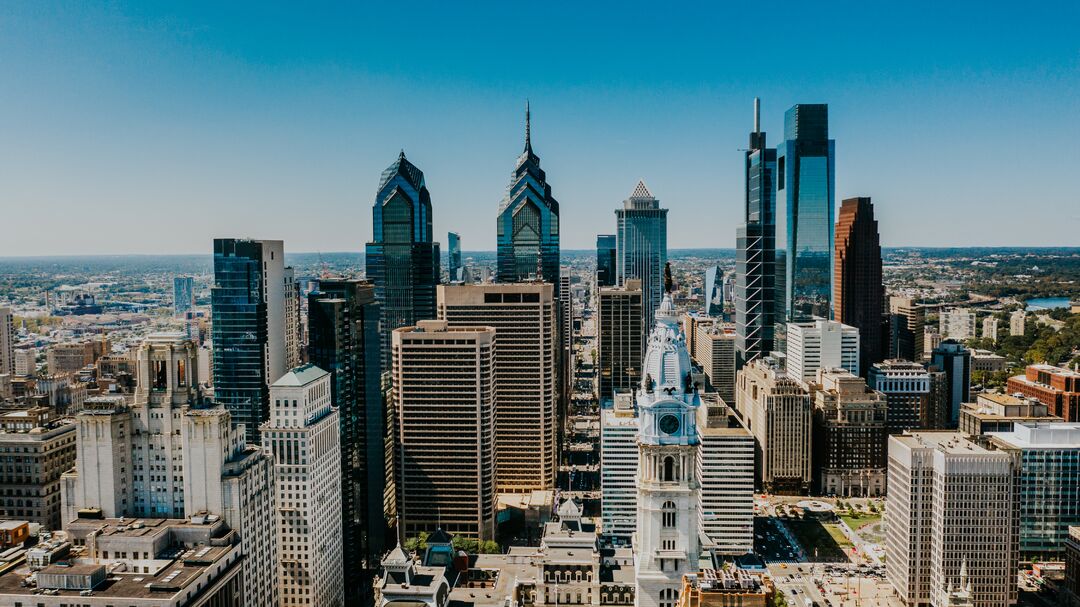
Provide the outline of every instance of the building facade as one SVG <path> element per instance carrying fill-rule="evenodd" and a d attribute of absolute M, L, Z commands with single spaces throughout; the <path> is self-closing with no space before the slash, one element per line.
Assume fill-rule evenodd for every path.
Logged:
<path fill-rule="evenodd" d="M 459 233 L 449 231 L 447 236 L 448 242 L 448 277 L 450 282 L 457 282 L 463 280 L 462 269 L 461 241 Z"/>
<path fill-rule="evenodd" d="M 1007 382 L 1008 393 L 1019 393 L 1027 397 L 1036 399 L 1049 407 L 1051 414 L 1071 422 L 1080 420 L 1080 372 L 1066 368 L 1045 364 L 1033 364 L 1026 367 L 1025 374 L 1011 377 Z"/>
<path fill-rule="evenodd" d="M 709 381 L 710 386 L 728 406 L 734 406 L 735 400 L 736 363 L 737 336 L 733 326 L 716 323 L 708 324 L 702 323 L 697 325 L 693 351 L 695 360 L 702 368 Z"/>
<path fill-rule="evenodd" d="M 194 291 L 194 278 L 190 276 L 179 276 L 174 278 L 173 283 L 173 310 L 175 316 L 181 316 L 191 310 L 194 305 L 195 298 Z"/>
<path fill-rule="evenodd" d="M 924 346 L 925 310 L 918 305 L 913 298 L 892 296 L 889 301 L 890 317 L 890 344 L 888 358 L 917 362 L 923 359 Z"/>
<path fill-rule="evenodd" d="M 884 360 L 887 353 L 888 322 L 884 314 L 885 297 L 882 279 L 882 260 L 879 233 L 870 197 L 844 199 L 841 205 L 834 238 L 833 317 L 836 321 L 855 328 L 859 331 L 860 373 L 864 378 L 872 364 Z"/>
<path fill-rule="evenodd" d="M 814 465 L 815 487 L 820 494 L 846 497 L 876 497 L 885 495 L 888 432 L 887 421 L 887 400 L 884 394 L 868 388 L 865 380 L 843 369 L 820 369 L 816 376 L 814 389 Z"/>
<path fill-rule="evenodd" d="M 633 390 L 640 381 L 644 346 L 643 314 L 644 304 L 640 281 L 633 278 L 620 287 L 603 288 L 598 291 L 597 314 L 597 340 L 598 398 L 602 404 L 613 398 L 615 392 Z"/>
<path fill-rule="evenodd" d="M 76 429 L 74 424 L 59 418 L 49 407 L 27 407 L 0 409 L 0 519 L 24 520 L 42 525 L 47 530 L 59 530 L 61 526 L 61 475 L 74 465 L 76 454 Z"/>
<path fill-rule="evenodd" d="M 942 312 L 940 316 L 940 323 L 941 333 L 945 339 L 950 339 L 959 341 L 963 341 L 976 338 L 977 316 L 975 312 L 964 308 L 954 308 Z"/>
<path fill-rule="evenodd" d="M 970 401 L 971 367 L 971 352 L 962 345 L 952 340 L 945 340 L 934 349 L 931 356 L 931 364 L 945 372 L 947 382 L 947 400 L 943 408 L 948 414 L 946 420 L 948 428 L 956 428 L 959 422 L 959 414 L 962 403 Z"/>
<path fill-rule="evenodd" d="M 16 372 L 14 343 L 15 339 L 14 318 L 13 314 L 10 308 L 6 307 L 0 307 L 0 374 L 14 375 Z"/>
<path fill-rule="evenodd" d="M 615 286 L 617 281 L 617 240 L 616 235 L 598 235 L 596 242 L 596 252 L 597 256 L 596 265 L 597 269 L 596 278 L 596 284 L 598 288 Z"/>
<path fill-rule="evenodd" d="M 617 284 L 625 286 L 630 279 L 640 280 L 642 294 L 642 343 L 646 342 L 657 310 L 664 292 L 664 270 L 667 260 L 667 210 L 660 207 L 659 200 L 654 197 L 643 182 L 639 181 L 629 198 L 623 202 L 623 208 L 615 210 L 617 226 Z"/>
<path fill-rule="evenodd" d="M 887 401 L 888 430 L 891 435 L 914 429 L 928 429 L 934 426 L 933 404 L 930 373 L 921 365 L 905 360 L 896 359 L 874 364 L 868 375 L 868 384 L 871 389 L 884 393 Z"/>
<path fill-rule="evenodd" d="M 804 494 L 809 491 L 812 481 L 812 405 L 810 396 L 799 380 L 787 376 L 772 359 L 768 358 L 756 360 L 742 369 L 737 377 L 736 398 L 736 409 L 742 421 L 755 437 L 755 477 L 757 488 L 769 493 L 792 494 Z"/>
<path fill-rule="evenodd" d="M 860 373 L 860 333 L 859 329 L 838 322 L 821 319 L 813 319 L 806 321 L 788 323 L 786 332 L 787 342 L 787 372 L 792 378 L 808 383 L 813 381 L 818 370 L 824 368 L 842 368 L 856 375 Z"/>
<path fill-rule="evenodd" d="M 637 438 L 639 431 L 639 421 L 635 411 L 634 398 L 628 391 L 615 396 L 613 407 L 601 409 L 601 433 L 600 458 L 602 525 L 602 533 L 616 545 L 629 544 L 636 529 L 637 513 L 637 485 L 638 457 Z"/>

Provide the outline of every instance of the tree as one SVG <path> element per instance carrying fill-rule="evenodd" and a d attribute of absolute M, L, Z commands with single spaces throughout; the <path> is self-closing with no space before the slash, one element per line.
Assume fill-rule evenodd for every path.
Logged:
<path fill-rule="evenodd" d="M 407 538 L 403 544 L 403 549 L 408 552 L 419 552 L 425 550 L 427 547 L 427 540 L 429 536 L 428 532 L 421 532 L 416 536 L 411 538 Z"/>

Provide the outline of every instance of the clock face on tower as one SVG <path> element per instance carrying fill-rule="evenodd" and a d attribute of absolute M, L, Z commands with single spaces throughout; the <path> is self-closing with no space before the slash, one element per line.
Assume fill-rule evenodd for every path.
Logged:
<path fill-rule="evenodd" d="M 670 414 L 666 414 L 659 419 L 658 426 L 661 431 L 670 435 L 678 432 L 680 425 L 680 421 L 677 416 Z"/>

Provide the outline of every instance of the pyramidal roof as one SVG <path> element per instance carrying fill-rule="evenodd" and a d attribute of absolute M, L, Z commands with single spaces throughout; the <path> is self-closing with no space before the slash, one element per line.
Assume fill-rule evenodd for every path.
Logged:
<path fill-rule="evenodd" d="M 630 197 L 633 198 L 647 198 L 649 199 L 654 198 L 650 191 L 647 187 L 643 180 L 639 180 L 632 193 Z"/>
<path fill-rule="evenodd" d="M 309 363 L 293 369 L 274 382 L 273 386 L 303 386 L 320 378 L 329 374 L 314 364 Z"/>
<path fill-rule="evenodd" d="M 406 159 L 403 149 L 396 160 L 382 173 L 378 190 L 380 191 L 395 177 L 400 175 L 417 190 L 421 189 L 424 185 L 424 179 L 422 171 Z"/>

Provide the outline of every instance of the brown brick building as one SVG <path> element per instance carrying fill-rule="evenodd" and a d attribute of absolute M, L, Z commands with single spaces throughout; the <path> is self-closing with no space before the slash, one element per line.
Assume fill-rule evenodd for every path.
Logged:
<path fill-rule="evenodd" d="M 1019 393 L 1038 400 L 1049 407 L 1050 413 L 1069 422 L 1080 421 L 1080 372 L 1047 364 L 1034 364 L 1027 366 L 1025 375 L 1010 377 L 1007 383 L 1008 393 Z"/>

